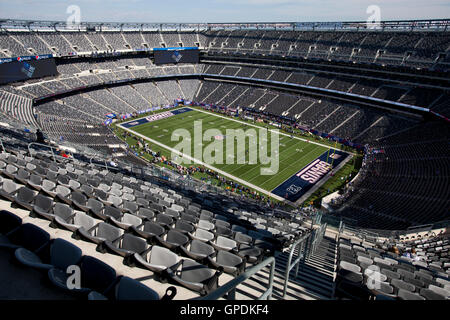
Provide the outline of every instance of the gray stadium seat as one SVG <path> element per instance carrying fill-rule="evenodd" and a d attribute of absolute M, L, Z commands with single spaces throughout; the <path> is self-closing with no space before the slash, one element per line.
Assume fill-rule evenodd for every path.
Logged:
<path fill-rule="evenodd" d="M 180 260 L 180 258 L 178 255 L 166 248 L 155 245 L 149 248 L 145 251 L 141 253 L 135 253 L 134 256 L 135 261 L 142 266 L 156 273 L 160 278 L 160 280 L 166 278 L 167 274 L 163 275 L 163 272 L 170 268 L 175 267 Z"/>
<path fill-rule="evenodd" d="M 123 230 L 119 228 L 112 226 L 109 224 L 104 222 L 100 222 L 90 229 L 89 230 L 85 230 L 81 228 L 77 230 L 77 234 L 81 237 L 97 244 L 100 244 L 107 240 L 112 241 L 116 240 L 123 234 Z"/>
<path fill-rule="evenodd" d="M 107 299 L 120 301 L 123 300 L 160 300 L 158 293 L 138 281 L 131 278 L 122 275 L 116 285 L 103 295 L 95 291 L 90 292 L 87 299 L 92 300 L 105 300 Z M 176 294 L 176 287 L 169 287 L 166 291 L 166 295 L 160 299 L 162 300 L 171 300 Z"/>
<path fill-rule="evenodd" d="M 201 262 L 207 258 L 209 256 L 215 253 L 215 249 L 212 246 L 205 243 L 199 240 L 192 240 L 190 244 L 186 247 L 181 247 L 181 252 L 186 255 L 186 256 L 195 260 Z"/>
<path fill-rule="evenodd" d="M 131 226 L 131 231 L 135 234 L 148 240 L 149 242 L 154 243 L 155 241 L 155 237 L 161 237 L 166 233 L 166 229 L 165 229 L 160 225 L 156 223 L 150 221 L 146 221 L 143 225 L 139 226 Z"/>
<path fill-rule="evenodd" d="M 67 267 L 77 264 L 80 260 L 82 255 L 81 249 L 69 242 L 65 240 L 57 238 L 58 239 L 51 240 L 48 245 L 50 246 L 49 251 L 50 252 L 48 261 L 42 259 L 42 256 L 37 253 L 24 248 L 20 248 L 15 251 L 15 257 L 20 263 L 26 266 L 47 271 L 53 268 L 55 268 L 66 271 Z"/>
<path fill-rule="evenodd" d="M 242 273 L 245 269 L 245 260 L 238 256 L 227 251 L 220 250 L 213 256 L 208 256 L 208 261 L 214 268 L 218 268 L 222 267 L 225 272 L 230 274 L 234 276 L 237 276 Z"/>
<path fill-rule="evenodd" d="M 185 287 L 200 293 L 201 295 L 205 295 L 218 288 L 218 279 L 223 270 L 216 271 L 196 262 L 191 260 L 187 260 L 183 259 L 178 267 L 175 271 L 169 270 L 169 275 L 172 280 Z"/>

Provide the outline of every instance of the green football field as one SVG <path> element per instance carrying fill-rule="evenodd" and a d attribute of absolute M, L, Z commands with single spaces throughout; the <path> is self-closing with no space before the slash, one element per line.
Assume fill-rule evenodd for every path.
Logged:
<path fill-rule="evenodd" d="M 329 149 L 325 146 L 312 143 L 284 134 L 272 134 L 273 130 L 268 131 L 264 128 L 205 111 L 194 110 L 179 114 L 163 119 L 139 125 L 125 130 L 139 134 L 153 140 L 148 142 L 152 150 L 161 150 L 155 146 L 163 147 L 168 152 L 161 152 L 165 155 L 171 155 L 171 149 L 178 145 L 182 141 L 172 141 L 173 137 L 180 137 L 174 131 L 178 129 L 185 129 L 189 132 L 191 139 L 187 139 L 191 145 L 191 156 L 198 160 L 194 153 L 195 143 L 199 141 L 194 139 L 194 121 L 198 126 L 200 120 L 203 134 L 207 129 L 217 129 L 219 134 L 216 143 L 223 142 L 223 152 L 222 163 L 215 163 L 211 166 L 228 174 L 231 179 L 238 178 L 247 182 L 248 187 L 253 185 L 270 192 L 310 163 Z M 271 164 L 261 163 L 259 155 L 261 150 L 258 150 L 257 164 L 248 164 L 249 156 L 245 151 L 243 155 L 237 153 L 238 141 L 234 139 L 234 146 L 232 150 L 226 146 L 227 142 L 226 129 L 242 129 L 251 135 L 253 130 L 258 136 L 257 142 L 266 141 L 259 137 L 261 131 L 265 131 L 267 135 L 267 156 L 271 157 L 271 146 L 272 138 L 279 138 L 278 167 L 276 174 L 262 176 L 260 168 L 269 168 Z M 202 141 L 203 153 L 214 139 L 210 141 Z M 246 164 L 236 163 L 238 157 L 246 157 Z M 249 150 L 250 138 L 245 138 L 245 150 Z M 177 156 L 173 161 L 180 162 L 181 157 Z M 227 165 L 227 160 L 232 163 Z"/>

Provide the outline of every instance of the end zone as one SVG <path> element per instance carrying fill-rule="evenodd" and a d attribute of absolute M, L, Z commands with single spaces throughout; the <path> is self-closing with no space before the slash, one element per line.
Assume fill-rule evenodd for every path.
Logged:
<path fill-rule="evenodd" d="M 167 118 L 176 115 L 187 112 L 192 111 L 193 109 L 185 107 L 182 108 L 168 111 L 158 113 L 142 118 L 136 120 L 132 120 L 128 122 L 122 123 L 120 125 L 125 128 L 132 128 L 140 125 L 159 120 Z"/>
<path fill-rule="evenodd" d="M 348 153 L 334 149 L 329 149 L 301 170 L 285 181 L 273 190 L 270 192 L 292 202 L 295 202 L 306 193 L 323 178 L 325 177 L 327 173 L 341 164 L 349 155 Z"/>

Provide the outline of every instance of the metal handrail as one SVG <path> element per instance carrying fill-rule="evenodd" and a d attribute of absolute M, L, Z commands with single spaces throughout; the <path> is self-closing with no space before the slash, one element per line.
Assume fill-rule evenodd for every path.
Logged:
<path fill-rule="evenodd" d="M 216 300 L 226 295 L 227 300 L 235 300 L 236 287 L 243 282 L 251 277 L 262 269 L 268 265 L 271 265 L 268 287 L 267 290 L 256 300 L 269 300 L 271 297 L 273 289 L 273 282 L 275 270 L 275 265 L 276 261 L 274 257 L 269 257 L 257 265 L 246 271 L 237 277 L 223 285 L 211 293 L 203 297 L 199 298 L 191 299 L 194 300 Z"/>
<path fill-rule="evenodd" d="M 295 266 L 295 279 L 298 279 L 298 274 L 300 263 L 305 263 L 309 258 L 315 252 L 323 237 L 327 229 L 327 223 L 321 225 L 318 229 L 312 230 L 312 232 L 305 235 L 295 242 L 291 247 L 285 273 L 284 286 L 283 293 L 282 297 L 284 298 L 286 294 L 291 271 Z M 295 251 L 298 248 L 297 258 L 292 262 Z"/>
<path fill-rule="evenodd" d="M 28 144 L 28 151 L 30 155 L 30 156 L 34 156 L 33 155 L 31 151 L 32 150 L 31 147 L 33 145 L 39 146 L 47 148 L 50 148 L 53 158 L 53 161 L 56 162 L 56 156 L 53 150 L 57 148 L 54 147 L 49 145 L 33 142 L 32 142 Z M 41 151 L 36 151 L 35 149 L 35 153 L 44 153 Z"/>
<path fill-rule="evenodd" d="M 305 258 L 305 252 L 307 252 L 307 246 L 308 242 L 307 240 L 311 237 L 312 233 L 308 233 L 295 242 L 291 247 L 285 273 L 285 277 L 284 284 L 283 293 L 282 297 L 284 298 L 286 294 L 291 270 L 296 266 L 295 275 L 296 280 L 298 276 L 298 271 L 301 260 Z M 298 254 L 296 259 L 293 263 L 292 260 L 295 250 L 298 246 Z"/>

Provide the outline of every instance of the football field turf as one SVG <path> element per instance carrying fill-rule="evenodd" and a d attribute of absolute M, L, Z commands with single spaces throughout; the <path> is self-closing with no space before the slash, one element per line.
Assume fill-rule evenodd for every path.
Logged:
<path fill-rule="evenodd" d="M 180 129 L 186 129 L 191 138 L 187 139 L 191 145 L 190 155 L 197 160 L 194 153 L 194 143 L 199 143 L 194 137 L 194 130 L 196 125 L 198 131 L 201 123 L 202 134 L 209 129 L 217 129 L 217 134 L 209 141 L 201 141 L 203 153 L 213 140 L 223 143 L 223 152 L 222 163 L 214 163 L 209 165 L 228 174 L 230 178 L 236 177 L 247 182 L 248 187 L 257 186 L 262 189 L 271 192 L 316 159 L 326 154 L 330 148 L 322 145 L 307 141 L 282 133 L 278 134 L 272 129 L 268 130 L 255 125 L 231 118 L 201 110 L 189 108 L 187 112 L 176 114 L 162 119 L 146 122 L 130 121 L 127 130 L 144 136 L 158 143 L 160 147 L 166 148 L 168 152 L 162 154 L 171 155 L 170 150 L 178 145 L 182 136 L 173 131 Z M 256 164 L 248 164 L 249 157 L 248 153 L 242 154 L 237 154 L 237 140 L 234 140 L 234 149 L 227 148 L 227 129 L 241 129 L 251 135 L 256 133 L 258 143 L 267 141 L 267 155 L 271 157 L 271 145 L 272 139 L 279 138 L 278 165 L 277 173 L 270 175 L 262 175 L 260 168 L 270 168 L 270 163 L 260 163 L 260 146 L 258 145 L 258 155 Z M 245 164 L 236 163 L 239 156 L 247 158 Z M 249 144 L 251 139 L 247 137 L 245 141 L 245 150 L 249 150 Z M 155 143 L 149 140 L 150 148 L 154 150 Z M 260 136 L 263 130 L 266 134 L 267 140 Z M 171 160 L 180 160 L 180 156 Z M 183 164 L 187 167 L 191 164 Z M 227 164 L 227 160 L 232 163 Z M 125 129 L 122 123 L 121 127 Z"/>

